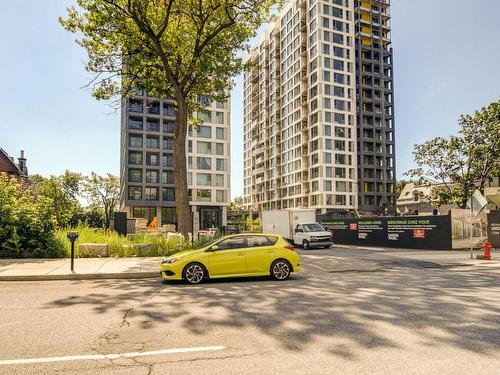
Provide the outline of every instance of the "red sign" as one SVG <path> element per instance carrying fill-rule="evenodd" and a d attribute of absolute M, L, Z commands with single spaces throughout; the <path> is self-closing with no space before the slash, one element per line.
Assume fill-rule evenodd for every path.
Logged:
<path fill-rule="evenodd" d="M 420 238 L 424 239 L 425 237 L 425 229 L 413 229 L 413 237 L 416 238 Z"/>
<path fill-rule="evenodd" d="M 349 227 L 351 231 L 356 231 L 358 228 L 358 224 L 356 223 L 350 223 Z"/>

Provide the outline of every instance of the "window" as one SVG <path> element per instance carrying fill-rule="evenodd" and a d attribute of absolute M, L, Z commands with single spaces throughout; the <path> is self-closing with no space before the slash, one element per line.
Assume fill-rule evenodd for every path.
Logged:
<path fill-rule="evenodd" d="M 177 223 L 176 210 L 175 208 L 167 207 L 162 207 L 161 210 L 161 225 L 170 224 L 175 224 Z"/>
<path fill-rule="evenodd" d="M 219 171 L 224 171 L 226 170 L 225 165 L 225 161 L 226 160 L 217 158 L 216 161 L 216 170 Z"/>
<path fill-rule="evenodd" d="M 145 187 L 145 199 L 148 200 L 158 200 L 158 192 L 159 192 L 157 187 Z"/>
<path fill-rule="evenodd" d="M 216 186 L 221 187 L 219 186 L 224 186 L 224 175 L 218 174 L 216 176 Z"/>
<path fill-rule="evenodd" d="M 156 216 L 156 208 L 152 207 L 133 207 L 132 214 L 134 218 L 143 218 L 147 219 L 148 223 Z"/>
<path fill-rule="evenodd" d="M 204 122 L 212 122 L 212 120 L 211 111 L 200 111 L 202 112 L 198 112 L 197 115 L 198 119 L 202 120 Z"/>
<path fill-rule="evenodd" d="M 206 170 L 210 170 L 211 168 L 211 158 L 201 157 L 197 157 L 197 168 L 199 169 Z"/>
<path fill-rule="evenodd" d="M 146 138 L 146 147 L 149 148 L 158 149 L 159 147 L 159 137 L 157 136 L 149 136 L 149 134 Z"/>
<path fill-rule="evenodd" d="M 129 139 L 129 146 L 132 147 L 138 147 L 142 148 L 143 140 L 143 139 L 142 135 L 136 134 L 130 134 Z"/>
<path fill-rule="evenodd" d="M 212 184 L 212 178 L 211 174 L 203 173 L 197 173 L 197 185 L 204 186 L 211 186 Z"/>
<path fill-rule="evenodd" d="M 197 137 L 206 138 L 210 138 L 212 137 L 211 132 L 211 127 L 207 126 L 197 126 L 196 129 L 196 133 Z"/>
<path fill-rule="evenodd" d="M 216 190 L 216 202 L 221 202 L 219 203 L 225 202 L 225 191 L 223 190 Z"/>
<path fill-rule="evenodd" d="M 142 198 L 142 188 L 137 186 L 129 186 L 129 192 L 128 196 L 129 200 L 141 200 Z"/>
<path fill-rule="evenodd" d="M 143 104 L 141 100 L 129 100 L 129 103 L 128 108 L 130 112 L 142 113 L 143 111 Z"/>
<path fill-rule="evenodd" d="M 346 196 L 344 195 L 335 195 L 335 204 L 338 205 L 342 205 L 342 206 L 346 205 Z"/>
<path fill-rule="evenodd" d="M 324 190 L 327 191 L 332 191 L 332 181 L 330 180 L 325 180 L 324 183 Z"/>
<path fill-rule="evenodd" d="M 154 166 L 158 166 L 159 164 L 159 154 L 157 153 L 146 153 L 146 165 Z"/>
<path fill-rule="evenodd" d="M 162 174 L 161 180 L 162 184 L 172 184 L 174 183 L 174 179 L 173 172 L 171 171 L 163 171 Z"/>
<path fill-rule="evenodd" d="M 336 191 L 341 192 L 346 192 L 347 190 L 347 183 L 344 181 L 336 181 L 335 186 Z"/>
<path fill-rule="evenodd" d="M 165 116 L 176 117 L 176 115 L 177 115 L 175 106 L 172 104 L 164 103 L 163 106 L 163 113 Z"/>
<path fill-rule="evenodd" d="M 248 236 L 246 237 L 247 241 L 247 247 L 255 247 L 268 246 L 272 246 L 277 242 L 277 238 L 276 237 L 266 236 Z"/>
<path fill-rule="evenodd" d="M 211 190 L 205 189 L 198 189 L 197 192 L 197 201 L 200 202 L 210 202 L 211 200 Z"/>
<path fill-rule="evenodd" d="M 204 154 L 211 154 L 212 152 L 211 145 L 213 145 L 209 142 L 197 141 L 197 153 Z"/>
<path fill-rule="evenodd" d="M 146 130 L 149 131 L 159 132 L 160 130 L 160 123 L 158 119 L 147 118 L 146 121 Z"/>
<path fill-rule="evenodd" d="M 163 137 L 163 149 L 166 150 L 173 150 L 173 138 L 167 137 Z"/>
<path fill-rule="evenodd" d="M 220 127 L 216 128 L 216 138 L 220 140 L 225 140 L 225 129 L 223 128 L 218 128 Z"/>
<path fill-rule="evenodd" d="M 161 159 L 161 166 L 166 167 L 172 167 L 173 165 L 173 158 L 172 154 L 167 154 L 163 153 Z"/>
<path fill-rule="evenodd" d="M 218 124 L 223 124 L 224 122 L 224 113 L 222 112 L 215 112 L 215 123 Z"/>
<path fill-rule="evenodd" d="M 165 187 L 163 188 L 162 189 L 162 200 L 165 201 L 175 201 L 175 189 L 172 187 Z"/>
<path fill-rule="evenodd" d="M 128 181 L 131 182 L 142 182 L 142 170 L 140 169 L 129 169 L 128 174 Z"/>
<path fill-rule="evenodd" d="M 147 170 L 146 173 L 146 182 L 149 183 L 158 183 L 159 181 L 159 175 L 158 171 L 154 170 Z"/>
<path fill-rule="evenodd" d="M 142 165 L 143 161 L 143 156 L 142 152 L 133 151 L 129 151 L 129 156 L 128 160 L 129 164 L 138 165 Z"/>
<path fill-rule="evenodd" d="M 226 250 L 243 248 L 246 246 L 244 237 L 239 236 L 238 237 L 234 237 L 228 238 L 217 243 L 216 245 L 218 249 L 217 250 L 217 251 L 222 250 Z"/>
<path fill-rule="evenodd" d="M 216 154 L 219 155 L 224 155 L 224 144 L 220 143 L 216 143 Z"/>
<path fill-rule="evenodd" d="M 136 130 L 143 130 L 143 121 L 141 117 L 134 117 L 130 116 L 129 119 L 128 125 L 129 129 Z"/>

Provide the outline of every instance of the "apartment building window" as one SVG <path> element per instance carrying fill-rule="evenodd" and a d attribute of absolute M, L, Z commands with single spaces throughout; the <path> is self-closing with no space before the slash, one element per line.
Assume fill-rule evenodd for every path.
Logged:
<path fill-rule="evenodd" d="M 149 131 L 159 132 L 160 130 L 160 124 L 159 119 L 146 118 L 146 130 Z"/>
<path fill-rule="evenodd" d="M 332 191 L 332 181 L 330 180 L 325 180 L 324 183 L 324 190 L 327 191 Z"/>
<path fill-rule="evenodd" d="M 346 178 L 346 169 L 344 168 L 337 168 L 336 166 L 335 171 L 335 177 L 338 178 Z"/>
<path fill-rule="evenodd" d="M 216 202 L 223 203 L 221 202 L 225 202 L 225 191 L 223 190 L 216 190 Z"/>
<path fill-rule="evenodd" d="M 224 175 L 220 174 L 217 174 L 216 177 L 216 186 L 220 187 L 223 186 L 224 186 Z"/>
<path fill-rule="evenodd" d="M 212 152 L 212 147 L 211 149 L 212 144 L 209 142 L 197 141 L 197 153 L 204 154 L 211 154 Z"/>
<path fill-rule="evenodd" d="M 147 170 L 146 173 L 146 182 L 149 183 L 158 183 L 159 181 L 159 172 L 155 170 Z"/>
<path fill-rule="evenodd" d="M 325 167 L 325 176 L 328 177 L 333 177 L 333 168 L 331 167 Z"/>
<path fill-rule="evenodd" d="M 171 171 L 162 171 L 161 183 L 164 184 L 172 184 L 174 183 L 174 179 L 173 172 Z"/>
<path fill-rule="evenodd" d="M 163 143 L 162 145 L 164 150 L 173 150 L 173 138 L 167 137 L 163 137 Z"/>
<path fill-rule="evenodd" d="M 314 165 L 319 163 L 319 158 L 318 153 L 316 153 L 311 155 L 311 165 Z"/>
<path fill-rule="evenodd" d="M 215 112 L 215 123 L 218 124 L 223 124 L 224 122 L 224 113 L 222 112 L 217 112 L 219 111 Z"/>
<path fill-rule="evenodd" d="M 143 156 L 142 152 L 134 151 L 129 151 L 128 159 L 128 163 L 134 165 L 142 165 L 143 163 Z"/>
<path fill-rule="evenodd" d="M 154 207 L 133 207 L 132 212 L 134 218 L 143 218 L 147 219 L 148 224 L 156 215 L 156 208 Z"/>
<path fill-rule="evenodd" d="M 335 86 L 333 86 L 334 90 L 333 91 L 333 95 L 337 97 L 344 97 L 345 95 L 345 91 L 343 87 Z"/>
<path fill-rule="evenodd" d="M 336 191 L 341 192 L 346 192 L 347 190 L 347 183 L 344 181 L 336 181 L 335 183 L 335 187 Z"/>
<path fill-rule="evenodd" d="M 211 174 L 203 173 L 197 173 L 197 185 L 202 186 L 211 186 L 212 184 L 212 176 Z"/>
<path fill-rule="evenodd" d="M 216 154 L 219 155 L 224 155 L 224 144 L 222 143 L 216 143 Z"/>
<path fill-rule="evenodd" d="M 344 195 L 335 195 L 335 203 L 336 205 L 345 206 L 346 204 L 346 196 Z"/>
<path fill-rule="evenodd" d="M 175 131 L 175 123 L 169 121 L 165 121 L 164 119 L 163 124 L 163 132 L 168 133 L 174 133 Z"/>
<path fill-rule="evenodd" d="M 131 182 L 137 182 L 141 183 L 142 181 L 142 170 L 140 169 L 129 169 L 128 172 L 128 181 Z"/>
<path fill-rule="evenodd" d="M 220 140 L 224 140 L 226 139 L 225 134 L 225 129 L 223 128 L 218 128 L 220 127 L 216 128 L 216 138 Z"/>
<path fill-rule="evenodd" d="M 165 187 L 163 188 L 162 189 L 162 200 L 165 201 L 175 201 L 175 188 L 171 187 Z"/>
<path fill-rule="evenodd" d="M 160 105 L 158 102 L 154 102 L 147 105 L 148 113 L 151 114 L 159 115 L 160 113 Z"/>
<path fill-rule="evenodd" d="M 156 187 L 145 187 L 144 191 L 146 200 L 154 200 L 154 201 L 158 200 L 158 188 Z"/>
<path fill-rule="evenodd" d="M 128 196 L 129 200 L 141 200 L 142 198 L 142 188 L 138 186 L 129 186 Z"/>
<path fill-rule="evenodd" d="M 311 191 L 313 192 L 317 192 L 319 189 L 319 182 L 317 181 L 313 181 L 311 184 Z"/>
<path fill-rule="evenodd" d="M 196 129 L 196 135 L 197 137 L 206 138 L 211 138 L 212 136 L 211 131 L 211 127 L 209 126 L 197 126 Z"/>
<path fill-rule="evenodd" d="M 226 160 L 217 158 L 216 161 L 216 170 L 219 171 L 225 171 L 226 169 L 225 161 Z"/>
<path fill-rule="evenodd" d="M 154 166 L 158 166 L 159 164 L 159 154 L 157 153 L 146 153 L 146 165 Z"/>
<path fill-rule="evenodd" d="M 323 156 L 324 158 L 324 162 L 330 164 L 332 162 L 332 158 L 331 153 L 324 153 Z"/>
<path fill-rule="evenodd" d="M 344 154 L 335 154 L 335 164 L 346 164 L 346 155 Z"/>
<path fill-rule="evenodd" d="M 335 136 L 338 137 L 344 138 L 346 137 L 345 134 L 345 128 L 339 127 L 335 127 Z"/>
<path fill-rule="evenodd" d="M 324 135 L 327 136 L 331 136 L 332 132 L 331 134 L 331 126 L 329 125 L 324 125 Z"/>
<path fill-rule="evenodd" d="M 208 111 L 202 111 L 197 113 L 197 115 L 198 119 L 204 122 L 212 123 L 212 112 L 207 110 Z"/>
<path fill-rule="evenodd" d="M 187 179 L 187 181 L 188 185 L 192 185 L 192 181 L 193 179 L 192 177 L 193 173 L 192 172 L 188 172 Z"/>
<path fill-rule="evenodd" d="M 176 210 L 175 208 L 171 207 L 162 207 L 161 210 L 161 225 L 170 224 L 175 224 L 177 223 Z"/>
<path fill-rule="evenodd" d="M 134 130 L 143 130 L 143 121 L 141 117 L 131 117 L 133 116 L 129 117 L 128 124 L 129 129 Z"/>
<path fill-rule="evenodd" d="M 161 166 L 166 167 L 173 167 L 173 158 L 172 154 L 167 154 L 163 153 L 161 159 Z"/>
<path fill-rule="evenodd" d="M 202 202 L 210 202 L 211 200 L 211 190 L 205 189 L 198 189 L 197 192 L 197 201 Z"/>
<path fill-rule="evenodd" d="M 138 134 L 130 134 L 129 137 L 129 147 L 139 147 L 141 148 L 143 143 L 143 139 L 142 135 Z"/>
<path fill-rule="evenodd" d="M 211 168 L 211 158 L 201 157 L 197 157 L 197 169 L 208 170 L 212 169 Z"/>
<path fill-rule="evenodd" d="M 163 106 L 163 113 L 165 116 L 176 117 L 177 115 L 176 109 L 174 105 L 172 104 L 164 103 Z"/>
<path fill-rule="evenodd" d="M 130 112 L 142 113 L 143 111 L 143 104 L 141 100 L 129 100 L 129 104 L 128 109 Z"/>
<path fill-rule="evenodd" d="M 149 136 L 149 134 L 146 138 L 146 146 L 147 148 L 158 149 L 159 147 L 159 137 L 157 136 Z"/>

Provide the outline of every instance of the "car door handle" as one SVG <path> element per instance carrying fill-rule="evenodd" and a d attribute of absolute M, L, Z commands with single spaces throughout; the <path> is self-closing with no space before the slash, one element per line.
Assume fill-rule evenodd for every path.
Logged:
<path fill-rule="evenodd" d="M 244 256 L 246 254 L 243 252 L 241 252 L 236 255 L 240 256 Z"/>
<path fill-rule="evenodd" d="M 271 253 L 274 251 L 272 249 L 268 249 L 267 251 L 266 249 L 266 253 Z"/>

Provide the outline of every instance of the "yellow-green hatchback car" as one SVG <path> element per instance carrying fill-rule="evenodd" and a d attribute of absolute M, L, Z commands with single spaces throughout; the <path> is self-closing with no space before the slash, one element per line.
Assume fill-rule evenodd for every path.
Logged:
<path fill-rule="evenodd" d="M 198 284 L 207 279 L 213 279 L 229 277 L 271 276 L 275 280 L 287 280 L 293 272 L 301 272 L 301 267 L 299 255 L 295 251 L 293 246 L 281 236 L 276 234 L 237 234 L 220 238 L 197 250 L 184 251 L 167 258 L 162 261 L 160 272 L 162 278 L 170 280 L 184 280 L 191 284 Z"/>

